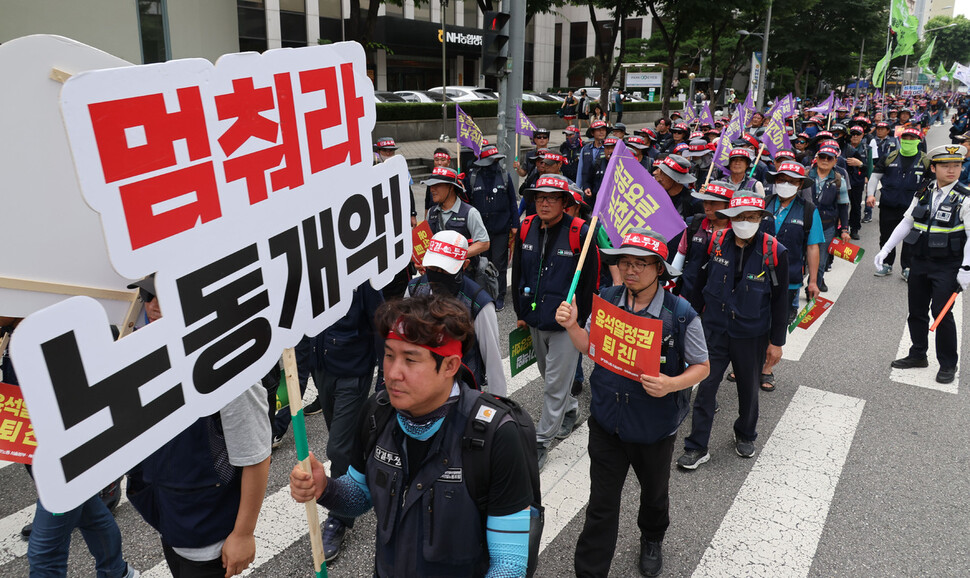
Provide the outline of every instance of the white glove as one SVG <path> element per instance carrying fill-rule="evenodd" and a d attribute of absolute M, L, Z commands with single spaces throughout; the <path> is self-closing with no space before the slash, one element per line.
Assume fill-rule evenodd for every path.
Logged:
<path fill-rule="evenodd" d="M 960 269 L 957 274 L 956 278 L 957 282 L 965 292 L 970 284 L 970 271 Z"/>
<path fill-rule="evenodd" d="M 884 265 L 884 260 L 888 255 L 888 253 L 881 251 L 875 255 L 874 260 L 874 264 L 877 271 L 882 269 Z"/>

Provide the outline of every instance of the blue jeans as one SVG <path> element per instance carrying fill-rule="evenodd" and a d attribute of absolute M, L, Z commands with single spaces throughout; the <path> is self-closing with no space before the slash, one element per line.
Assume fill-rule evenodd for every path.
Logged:
<path fill-rule="evenodd" d="M 128 569 L 122 556 L 120 531 L 112 515 L 99 496 L 95 495 L 78 507 L 65 513 L 56 515 L 47 511 L 38 499 L 27 551 L 31 578 L 59 578 L 67 575 L 67 565 L 72 531 L 78 527 L 94 559 L 97 578 L 118 578 L 126 576 Z"/>
<path fill-rule="evenodd" d="M 834 224 L 830 226 L 824 226 L 823 231 L 824 239 L 824 244 L 820 245 L 820 255 L 818 272 L 817 277 L 817 282 L 819 285 L 823 282 L 825 269 L 828 265 L 833 256 L 828 253 L 829 246 L 836 233 L 836 229 Z"/>

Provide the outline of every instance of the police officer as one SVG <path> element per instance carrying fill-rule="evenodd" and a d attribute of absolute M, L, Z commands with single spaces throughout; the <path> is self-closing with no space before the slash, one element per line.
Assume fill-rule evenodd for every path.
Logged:
<path fill-rule="evenodd" d="M 677 429 L 686 416 L 691 387 L 709 374 L 709 363 L 700 319 L 686 301 L 664 290 L 661 283 L 676 278 L 679 272 L 667 263 L 667 240 L 652 230 L 635 228 L 628 233 L 618 249 L 603 249 L 605 259 L 617 265 L 623 278 L 623 284 L 603 290 L 599 296 L 612 304 L 640 317 L 662 320 L 661 370 L 658 376 L 643 374 L 636 380 L 624 377 L 596 365 L 590 377 L 592 396 L 589 421 L 590 491 L 584 526 L 577 545 L 574 561 L 577 577 L 598 577 L 608 575 L 617 539 L 622 491 L 629 467 L 633 467 L 641 489 L 637 522 L 641 534 L 640 573 L 645 576 L 657 576 L 662 570 L 662 542 L 669 523 L 669 475 Z M 577 308 L 563 301 L 555 318 L 566 330 L 574 346 L 581 352 L 589 351 L 590 319 L 583 328 L 577 321 Z"/>
<path fill-rule="evenodd" d="M 527 191 L 527 195 L 535 201 L 537 214 L 523 221 L 515 242 L 512 270 L 512 287 L 517 291 L 514 303 L 518 327 L 529 327 L 540 373 L 545 381 L 542 413 L 536 429 L 538 454 L 540 469 L 545 463 L 549 446 L 554 438 L 565 438 L 571 433 L 578 420 L 578 400 L 569 395 L 579 354 L 555 316 L 559 304 L 564 301 L 577 268 L 583 240 L 589 232 L 584 220 L 574 218 L 564 212 L 565 204 L 574 202 L 568 181 L 560 175 L 545 175 L 537 181 L 536 187 Z M 591 247 L 584 264 L 575 296 L 579 311 L 579 318 L 585 322 L 591 312 L 592 298 L 599 275 L 599 251 Z"/>
<path fill-rule="evenodd" d="M 908 299 L 909 309 L 908 324 L 912 345 L 907 356 L 892 362 L 892 367 L 902 369 L 927 367 L 929 309 L 934 319 L 938 317 L 944 305 L 954 292 L 966 289 L 970 281 L 970 247 L 967 243 L 965 225 L 970 215 L 970 189 L 957 182 L 966 147 L 955 145 L 944 145 L 930 150 L 931 172 L 936 178 L 919 189 L 900 222 L 874 259 L 877 270 L 881 270 L 890 250 L 902 241 L 911 247 L 912 268 L 909 276 Z M 942 384 L 951 383 L 955 378 L 958 358 L 956 325 L 951 309 L 943 318 L 936 330 L 936 350 L 940 367 L 935 380 Z"/>
<path fill-rule="evenodd" d="M 734 422 L 735 450 L 742 458 L 754 457 L 757 431 L 760 373 L 765 362 L 773 364 L 780 360 L 787 335 L 789 266 L 787 249 L 771 236 L 759 231 L 763 217 L 767 215 L 763 198 L 750 191 L 738 191 L 732 197 L 729 208 L 720 213 L 732 220 L 732 228 L 715 235 L 707 267 L 702 269 L 692 295 L 687 296 L 696 310 L 703 309 L 705 335 L 711 367 L 710 375 L 699 384 L 693 408 L 691 433 L 685 440 L 685 453 L 676 461 L 679 467 L 692 470 L 709 460 L 708 445 L 714 416 L 717 391 L 729 362 L 734 369 L 739 400 L 739 418 Z"/>
<path fill-rule="evenodd" d="M 498 271 L 499 287 L 495 303 L 496 310 L 501 311 L 504 307 L 507 286 L 505 282 L 509 259 L 509 235 L 517 232 L 518 214 L 514 186 L 510 175 L 503 167 L 500 161 L 505 158 L 493 144 L 482 149 L 479 160 L 473 162 L 474 168 L 468 173 L 467 184 L 471 203 L 480 213 L 489 236 L 490 246 L 485 255 Z"/>
<path fill-rule="evenodd" d="M 918 150 L 922 135 L 917 129 L 904 129 L 900 136 L 899 149 L 878 160 L 867 186 L 867 206 L 874 207 L 876 202 L 875 192 L 881 183 L 881 195 L 879 204 L 880 232 L 880 245 L 891 247 L 889 253 L 875 273 L 876 276 L 884 277 L 890 274 L 895 260 L 895 245 L 888 245 L 889 237 L 902 219 L 929 168 L 929 158 Z M 905 280 L 910 273 L 911 259 L 908 244 L 902 247 L 901 252 L 902 274 Z"/>
<path fill-rule="evenodd" d="M 474 376 L 477 388 L 502 396 L 507 396 L 507 386 L 501 361 L 496 311 L 493 300 L 481 286 L 464 274 L 468 244 L 466 239 L 455 231 L 441 231 L 433 236 L 422 262 L 425 273 L 410 282 L 405 297 L 430 294 L 435 291 L 454 296 L 467 307 L 473 319 L 477 346 L 470 349 L 463 357 L 462 362 Z"/>
<path fill-rule="evenodd" d="M 468 421 L 475 418 L 479 396 L 460 379 L 461 358 L 473 344 L 474 329 L 466 307 L 450 296 L 435 294 L 387 302 L 376 311 L 377 332 L 385 337 L 383 367 L 387 389 L 371 397 L 365 408 L 384 408 L 381 413 L 386 419 L 376 420 L 377 412 L 362 411 L 350 467 L 345 475 L 329 479 L 322 464 L 310 453 L 311 475 L 297 465 L 290 473 L 290 495 L 300 503 L 316 500 L 330 511 L 355 518 L 373 508 L 377 519 L 373 576 L 475 576 L 492 575 L 525 576 L 529 549 L 530 506 L 533 498 L 526 451 L 515 422 L 501 422 L 494 432 L 487 458 L 492 478 L 474 494 L 485 497 L 481 508 L 471 492 L 463 441 Z"/>

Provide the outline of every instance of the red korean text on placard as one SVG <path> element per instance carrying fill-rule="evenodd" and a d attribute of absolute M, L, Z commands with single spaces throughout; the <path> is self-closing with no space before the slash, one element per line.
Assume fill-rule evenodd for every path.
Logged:
<path fill-rule="evenodd" d="M 27 464 L 31 464 L 37 444 L 30 418 L 19 387 L 4 383 L 0 383 L 0 460 L 4 460 Z"/>

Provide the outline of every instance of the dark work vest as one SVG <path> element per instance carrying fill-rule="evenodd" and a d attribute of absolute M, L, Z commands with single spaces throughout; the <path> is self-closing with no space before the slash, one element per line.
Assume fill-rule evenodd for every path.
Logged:
<path fill-rule="evenodd" d="M 233 466 L 228 462 L 228 454 L 218 414 L 201 418 L 164 445 L 129 472 L 127 495 L 132 504 L 147 522 L 160 533 L 164 542 L 173 547 L 196 548 L 207 546 L 225 539 L 234 529 L 241 493 L 241 468 Z"/>
<path fill-rule="evenodd" d="M 509 231 L 513 223 L 513 217 L 510 207 L 508 187 L 511 183 L 497 161 L 491 165 L 479 168 L 473 173 L 469 180 L 472 185 L 470 194 L 471 204 L 481 212 L 485 229 L 491 234 Z"/>
<path fill-rule="evenodd" d="M 921 162 L 923 157 L 921 153 L 909 158 L 897 153 L 892 161 L 886 165 L 886 169 L 880 180 L 882 190 L 880 202 L 880 206 L 899 208 L 907 208 L 910 204 L 924 174 L 924 168 Z M 903 159 L 913 161 L 907 170 L 903 168 Z"/>
<path fill-rule="evenodd" d="M 529 326 L 548 331 L 564 331 L 563 327 L 555 320 L 555 314 L 560 304 L 564 301 L 577 267 L 579 252 L 574 252 L 569 241 L 569 231 L 574 218 L 565 214 L 557 227 L 556 237 L 548 248 L 544 249 L 546 242 L 545 230 L 541 226 L 541 222 L 536 216 L 521 245 L 520 278 L 517 297 L 519 301 L 522 318 Z M 581 240 L 589 233 L 588 225 L 583 223 L 580 230 Z"/>
<path fill-rule="evenodd" d="M 460 399 L 447 415 L 440 429 L 431 439 L 426 458 L 422 464 L 409 464 L 406 454 L 406 437 L 395 418 L 389 419 L 366 462 L 365 473 L 377 521 L 375 566 L 377 576 L 483 576 L 488 567 L 488 557 L 481 514 L 470 494 L 463 475 L 461 443 L 470 411 L 478 396 L 466 386 L 461 386 Z"/>
<path fill-rule="evenodd" d="M 774 222 L 776 240 L 789 250 L 789 284 L 802 279 L 802 270 L 805 254 L 807 235 L 805 228 L 805 221 L 807 208 L 800 194 L 796 194 L 791 203 L 783 221 L 779 223 L 776 214 Z M 773 212 L 777 198 L 773 196 L 766 199 L 766 207 Z"/>
<path fill-rule="evenodd" d="M 442 230 L 449 230 L 458 232 L 471 241 L 472 235 L 468 226 L 468 216 L 472 206 L 471 204 L 463 201 L 456 200 L 460 205 L 457 211 L 453 213 L 442 228 L 442 209 L 440 205 L 436 204 L 429 210 L 428 221 L 432 234 L 436 234 Z"/>
<path fill-rule="evenodd" d="M 820 190 L 817 189 L 813 191 L 813 200 L 818 211 L 823 227 L 834 226 L 835 222 L 838 218 L 838 202 L 840 190 L 839 182 L 842 178 L 833 167 L 830 178 L 825 179 Z"/>
<path fill-rule="evenodd" d="M 604 429 L 618 436 L 623 442 L 650 444 L 673 434 L 685 418 L 690 406 L 690 388 L 668 394 L 660 398 L 655 398 L 647 394 L 640 382 L 618 375 L 596 364 L 590 376 L 592 396 L 590 407 L 591 414 Z M 684 355 L 684 337 L 687 325 L 697 316 L 686 300 L 664 291 L 660 318 L 663 323 L 660 370 L 662 374 L 672 377 L 682 374 L 685 368 Z M 623 285 L 602 289 L 600 296 L 614 305 L 622 303 L 627 288 Z"/>
<path fill-rule="evenodd" d="M 948 195 L 944 197 L 934 213 L 931 204 L 935 187 L 927 187 L 919 193 L 913 212 L 914 225 L 904 241 L 912 246 L 913 256 L 918 259 L 927 259 L 946 262 L 958 265 L 962 262 L 965 244 L 967 240 L 965 225 L 960 216 L 961 205 L 969 193 L 970 189 L 957 183 Z"/>

